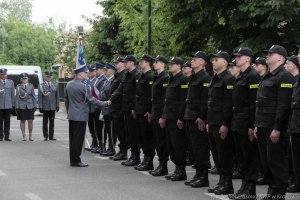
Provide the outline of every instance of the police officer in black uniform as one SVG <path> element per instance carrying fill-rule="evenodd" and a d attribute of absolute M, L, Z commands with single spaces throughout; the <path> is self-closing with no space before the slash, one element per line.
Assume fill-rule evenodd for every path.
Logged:
<path fill-rule="evenodd" d="M 122 160 L 127 160 L 127 153 L 128 145 L 126 141 L 126 137 L 124 129 L 124 118 L 121 112 L 122 100 L 122 96 L 118 95 L 119 96 L 115 95 L 117 96 L 111 97 L 112 105 L 108 106 L 112 116 L 112 127 L 113 135 L 116 135 L 119 141 L 119 148 L 120 148 L 119 152 L 112 157 L 109 157 L 115 161 Z M 120 84 L 123 80 L 125 76 L 126 71 L 125 70 L 125 62 L 123 57 L 119 57 L 115 62 L 116 63 L 115 67 L 117 71 L 115 74 L 115 77 L 112 83 L 111 82 L 110 95 L 111 95 L 116 91 Z"/>
<path fill-rule="evenodd" d="M 233 167 L 233 151 L 232 153 L 233 139 L 230 130 L 231 121 L 232 117 L 232 92 L 233 88 L 234 78 L 227 69 L 228 63 L 230 62 L 230 58 L 228 52 L 220 51 L 216 53 L 210 55 L 213 57 L 212 61 L 213 67 L 215 74 L 212 79 L 209 87 L 208 98 L 208 114 L 207 118 L 208 126 L 208 131 L 212 153 L 215 158 L 214 160 L 217 161 L 216 166 L 219 172 L 219 181 L 216 186 L 209 188 L 207 192 L 214 193 L 217 195 L 222 195 L 229 194 L 233 193 L 232 177 Z"/>
<path fill-rule="evenodd" d="M 253 57 L 253 53 L 251 49 L 247 47 L 242 47 L 235 53 L 232 55 L 236 56 L 236 66 L 240 68 L 241 72 L 237 77 L 235 81 L 232 95 L 233 107 L 233 115 L 231 129 L 234 133 L 236 138 L 236 145 L 240 146 L 240 148 L 242 155 L 241 167 L 242 183 L 240 188 L 235 195 L 228 196 L 238 200 L 245 199 L 256 199 L 256 183 L 258 175 L 258 161 L 257 142 L 255 138 L 254 132 L 255 110 L 255 105 L 257 90 L 259 86 L 260 78 L 259 74 L 251 67 L 251 62 Z"/>
<path fill-rule="evenodd" d="M 153 133 L 151 123 L 151 110 L 152 104 L 151 100 L 152 96 L 152 87 L 154 79 L 154 72 L 150 69 L 155 59 L 148 55 L 144 54 L 141 58 L 139 63 L 142 73 L 140 77 L 137 81 L 136 96 L 134 111 L 134 115 L 136 116 L 137 123 L 137 131 L 140 140 L 140 144 L 144 154 L 144 159 L 139 165 L 134 168 L 139 171 L 144 171 L 153 170 L 153 158 L 155 154 L 155 151 Z"/>
<path fill-rule="evenodd" d="M 209 143 L 205 125 L 206 125 L 207 113 L 207 106 L 208 88 L 211 78 L 205 70 L 205 67 L 209 61 L 209 59 L 205 52 L 197 51 L 192 57 L 192 61 L 191 65 L 193 72 L 190 78 L 188 85 L 188 91 L 186 101 L 185 111 L 184 115 L 184 119 L 186 123 L 185 130 L 189 136 L 188 138 L 190 141 L 192 153 L 194 158 L 196 173 L 194 177 L 190 181 L 186 181 L 185 184 L 194 187 L 205 187 L 209 185 L 208 177 L 209 151 Z"/>
<path fill-rule="evenodd" d="M 167 146 L 166 132 L 165 128 L 161 128 L 159 124 L 159 119 L 162 115 L 166 93 L 166 89 L 168 85 L 169 78 L 169 74 L 165 70 L 166 65 L 170 62 L 164 57 L 159 55 L 155 58 L 154 69 L 156 72 L 152 88 L 152 109 L 151 113 L 152 125 L 154 135 L 154 139 L 159 162 L 159 166 L 154 170 L 149 172 L 152 176 L 163 176 L 168 174 L 167 161 L 168 163 L 169 157 Z"/>
<path fill-rule="evenodd" d="M 166 124 L 167 138 L 167 144 L 170 156 L 171 161 L 176 165 L 175 171 L 170 175 L 165 175 L 166 179 L 174 181 L 179 181 L 186 180 L 186 172 L 185 167 L 186 163 L 185 158 L 186 158 L 187 142 L 186 136 L 184 132 L 184 123 L 183 119 L 184 111 L 184 106 L 187 93 L 188 84 L 188 79 L 182 74 L 181 69 L 184 62 L 180 57 L 173 57 L 170 62 L 170 68 L 169 70 L 171 74 L 168 85 L 166 91 L 166 95 L 165 104 L 162 116 L 159 120 L 160 127 L 164 128 Z"/>
<path fill-rule="evenodd" d="M 267 53 L 266 61 L 270 70 L 263 78 L 261 82 L 257 93 L 256 106 L 255 124 L 258 133 L 257 135 L 260 153 L 263 166 L 265 172 L 269 171 L 271 178 L 266 199 L 285 199 L 286 189 L 288 185 L 289 171 L 288 159 L 289 147 L 289 137 L 287 133 L 287 129 L 292 93 L 293 76 L 284 69 L 284 65 L 287 53 L 284 47 L 277 45 L 273 45 L 269 50 L 265 50 Z"/>
<path fill-rule="evenodd" d="M 134 109 L 136 94 L 136 89 L 137 81 L 140 76 L 140 72 L 136 68 L 136 58 L 131 55 L 127 55 L 124 59 L 127 71 L 123 80 L 116 91 L 112 94 L 111 99 L 113 99 L 121 97 L 122 99 L 121 110 L 125 119 L 125 128 L 124 132 L 126 132 L 126 138 L 131 149 L 131 157 L 127 160 L 121 163 L 122 165 L 129 166 L 137 166 L 140 162 L 140 148 L 137 131 L 136 130 L 136 120 L 134 117 L 133 109 Z"/>
<path fill-rule="evenodd" d="M 289 186 L 286 191 L 292 193 L 300 192 L 300 153 L 299 155 L 300 149 L 300 136 L 299 138 L 300 132 L 299 120 L 300 118 L 300 90 L 299 77 L 299 73 L 295 78 L 295 82 L 293 86 L 293 91 L 291 107 L 292 108 L 290 121 L 289 125 L 288 132 L 291 136 L 291 142 L 292 156 L 292 164 L 294 171 L 294 180 Z M 295 65 L 298 69 L 299 72 L 300 64 L 298 59 L 295 55 L 288 58 L 286 65 Z"/>

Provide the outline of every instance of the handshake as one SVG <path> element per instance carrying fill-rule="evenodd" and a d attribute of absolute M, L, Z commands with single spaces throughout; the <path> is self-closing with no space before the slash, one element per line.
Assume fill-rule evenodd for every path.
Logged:
<path fill-rule="evenodd" d="M 109 100 L 107 101 L 105 101 L 107 106 L 111 105 L 111 101 Z"/>

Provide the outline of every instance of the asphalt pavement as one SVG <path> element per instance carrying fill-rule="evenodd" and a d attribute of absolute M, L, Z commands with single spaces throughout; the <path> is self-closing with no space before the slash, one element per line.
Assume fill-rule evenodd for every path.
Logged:
<path fill-rule="evenodd" d="M 165 180 L 164 177 L 152 177 L 146 172 L 139 172 L 131 168 L 122 166 L 119 162 L 112 161 L 105 157 L 86 151 L 82 154 L 82 160 L 90 165 L 88 168 L 82 168 L 70 167 L 69 163 L 68 140 L 68 123 L 63 105 L 62 104 L 60 112 L 56 113 L 55 128 L 55 136 L 58 141 L 43 141 L 42 128 L 42 115 L 35 115 L 33 135 L 34 141 L 23 141 L 19 127 L 19 122 L 16 117 L 12 117 L 11 122 L 11 134 L 12 142 L 0 141 L 0 200 L 89 200 L 151 200 L 155 199 L 160 200 L 190 200 L 229 199 L 225 196 L 216 196 L 207 194 L 207 188 L 192 188 L 185 186 L 183 182 L 173 182 Z M 267 186 L 257 186 L 257 192 L 261 198 L 267 189 Z M 209 175 L 210 185 L 214 185 L 218 180 L 218 175 Z M 300 199 L 300 194 L 289 194 L 287 199 Z M 191 178 L 194 174 L 194 170 L 189 166 L 187 168 L 188 177 Z M 239 188 L 240 180 L 234 180 L 235 191 Z M 169 172 L 172 172 L 174 168 L 173 164 L 169 161 Z M 87 128 L 87 135 L 89 142 L 91 139 Z M 157 158 L 155 158 L 155 167 L 158 163 Z M 26 130 L 27 138 L 29 132 Z"/>

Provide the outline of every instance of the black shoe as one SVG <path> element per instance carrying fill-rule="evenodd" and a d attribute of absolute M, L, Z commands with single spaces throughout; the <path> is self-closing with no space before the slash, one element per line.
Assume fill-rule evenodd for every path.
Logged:
<path fill-rule="evenodd" d="M 196 170 L 196 173 L 193 178 L 189 181 L 185 181 L 185 183 L 184 184 L 188 186 L 193 182 L 200 178 L 201 174 L 200 176 L 200 171 L 198 170 Z"/>
<path fill-rule="evenodd" d="M 58 139 L 54 138 L 49 138 L 49 140 L 56 141 Z"/>
<path fill-rule="evenodd" d="M 222 174 L 219 178 L 219 181 L 218 182 L 215 186 L 208 188 L 207 192 L 208 190 L 208 193 L 214 193 L 214 191 L 218 189 L 224 181 L 224 177 Z"/>
<path fill-rule="evenodd" d="M 152 170 L 154 169 L 153 162 L 153 157 L 151 157 L 145 156 L 143 162 L 139 165 L 133 168 L 136 170 L 141 171 L 147 171 Z"/>
<path fill-rule="evenodd" d="M 44 138 L 44 141 L 47 141 L 48 139 L 49 138 Z"/>
<path fill-rule="evenodd" d="M 150 171 L 149 174 L 151 174 L 153 176 L 163 176 L 168 175 L 168 172 L 167 163 L 165 160 L 164 162 L 160 162 L 159 166 L 154 170 Z"/>
<path fill-rule="evenodd" d="M 130 157 L 126 160 L 122 162 L 121 161 L 121 165 L 124 165 L 129 162 L 134 158 L 132 156 Z"/>
<path fill-rule="evenodd" d="M 124 163 L 124 165 L 128 167 L 132 167 L 140 164 L 142 162 L 138 159 L 131 159 L 133 160 L 129 160 L 129 161 Z"/>
<path fill-rule="evenodd" d="M 5 138 L 5 141 L 13 141 L 9 138 Z"/>
<path fill-rule="evenodd" d="M 224 176 L 224 181 L 214 192 L 215 195 L 224 195 L 233 194 L 234 192 L 232 181 L 232 177 L 230 176 L 226 176 L 225 178 Z"/>
<path fill-rule="evenodd" d="M 178 173 L 178 168 L 176 165 L 174 172 L 171 174 L 164 175 L 166 176 L 164 177 L 168 180 L 172 180 L 171 179 L 176 173 Z"/>
<path fill-rule="evenodd" d="M 88 164 L 80 162 L 81 163 L 71 164 L 72 167 L 88 167 Z"/>
<path fill-rule="evenodd" d="M 112 160 L 115 161 L 127 160 L 127 154 L 120 153 L 119 155 L 114 156 Z"/>
<path fill-rule="evenodd" d="M 177 174 L 176 172 L 173 177 L 172 175 L 170 179 L 172 181 L 183 181 L 187 180 L 186 172 L 185 167 L 186 166 L 178 166 L 178 169 Z"/>
<path fill-rule="evenodd" d="M 213 167 L 207 171 L 211 174 L 219 174 L 219 173 L 216 167 Z"/>
<path fill-rule="evenodd" d="M 109 149 L 102 153 L 102 156 L 107 156 L 105 157 L 110 156 L 116 155 L 115 154 L 115 150 L 113 149 Z"/>
<path fill-rule="evenodd" d="M 248 182 L 244 188 L 243 192 L 235 196 L 234 200 L 256 200 L 256 184 L 254 183 L 250 183 Z"/>
<path fill-rule="evenodd" d="M 115 157 L 119 156 L 121 152 L 119 151 L 118 153 L 114 155 L 109 157 L 110 160 L 111 158 L 111 160 Z"/>
<path fill-rule="evenodd" d="M 268 181 L 266 177 L 262 174 L 260 174 L 257 180 L 257 185 L 268 185 Z"/>
<path fill-rule="evenodd" d="M 300 185 L 296 183 L 291 184 L 289 187 L 288 187 L 286 191 L 289 193 L 299 193 L 300 191 Z"/>
<path fill-rule="evenodd" d="M 209 182 L 207 178 L 208 177 L 203 177 L 199 178 L 190 183 L 190 186 L 193 188 L 207 187 L 209 186 Z"/>

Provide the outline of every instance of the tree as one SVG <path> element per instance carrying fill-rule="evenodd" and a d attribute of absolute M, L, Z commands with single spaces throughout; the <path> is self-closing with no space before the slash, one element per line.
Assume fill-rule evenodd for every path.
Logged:
<path fill-rule="evenodd" d="M 44 67 L 49 67 L 54 64 L 55 50 L 53 42 L 54 35 L 54 31 L 48 29 L 42 25 L 35 25 L 25 21 L 19 21 L 14 17 L 10 17 L 5 24 L 5 28 L 8 34 L 6 42 L 6 53 L 5 57 L 6 63 L 22 65 L 38 65 Z"/>
<path fill-rule="evenodd" d="M 13 16 L 17 19 L 22 21 L 26 21 L 29 22 L 31 17 L 32 10 L 32 6 L 29 0 L 2 0 L 0 3 L 0 19 L 4 20 L 9 18 Z"/>

